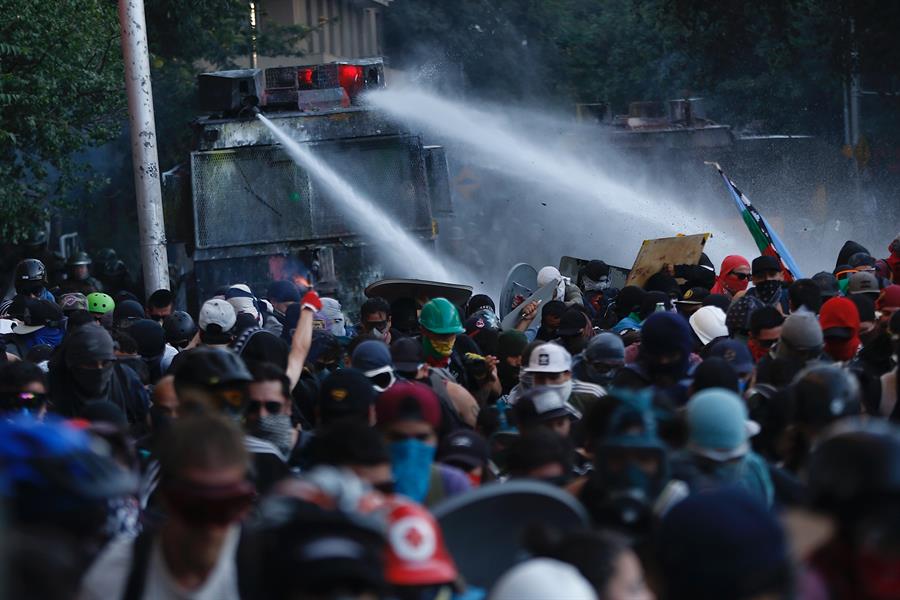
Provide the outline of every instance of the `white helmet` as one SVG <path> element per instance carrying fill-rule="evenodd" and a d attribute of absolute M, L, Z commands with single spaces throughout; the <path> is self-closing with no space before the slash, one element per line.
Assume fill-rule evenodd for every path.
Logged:
<path fill-rule="evenodd" d="M 728 335 L 728 329 L 726 325 L 726 313 L 720 308 L 716 306 L 703 306 L 698 310 L 689 318 L 689 322 L 694 332 L 704 345 L 708 344 L 714 339 Z"/>
<path fill-rule="evenodd" d="M 552 598 L 571 600 L 597 600 L 597 596 L 591 585 L 579 572 L 576 568 L 566 563 L 546 558 L 537 558 L 520 563 L 505 573 L 496 583 L 488 596 L 489 600 L 545 600 Z"/>

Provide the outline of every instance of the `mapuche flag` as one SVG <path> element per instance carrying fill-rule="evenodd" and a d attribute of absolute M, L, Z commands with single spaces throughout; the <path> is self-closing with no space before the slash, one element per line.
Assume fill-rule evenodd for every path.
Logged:
<path fill-rule="evenodd" d="M 775 232 L 768 224 L 765 219 L 733 182 L 727 177 L 718 163 L 710 162 L 706 163 L 714 166 L 722 177 L 733 199 L 742 218 L 762 255 L 774 256 L 780 260 L 786 281 L 792 281 L 802 277 L 801 273 L 794 260 Z"/>

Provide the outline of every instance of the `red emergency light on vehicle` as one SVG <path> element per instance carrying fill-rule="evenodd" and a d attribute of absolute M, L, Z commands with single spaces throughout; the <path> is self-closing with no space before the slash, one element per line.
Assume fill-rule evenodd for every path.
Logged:
<path fill-rule="evenodd" d="M 263 105 L 270 110 L 282 108 L 288 110 L 317 110 L 344 107 L 356 102 L 360 94 L 367 89 L 384 88 L 383 63 L 381 59 L 350 62 L 342 62 L 311 66 L 281 67 L 269 68 L 265 70 L 265 82 L 266 86 Z"/>

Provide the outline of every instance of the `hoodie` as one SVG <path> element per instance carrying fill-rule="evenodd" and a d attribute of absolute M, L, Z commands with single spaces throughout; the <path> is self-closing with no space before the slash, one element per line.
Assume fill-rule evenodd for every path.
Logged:
<path fill-rule="evenodd" d="M 858 243 L 848 239 L 842 247 L 838 255 L 835 270 L 836 272 L 840 266 L 849 264 L 849 259 L 853 254 L 860 253 L 871 254 L 865 247 Z"/>

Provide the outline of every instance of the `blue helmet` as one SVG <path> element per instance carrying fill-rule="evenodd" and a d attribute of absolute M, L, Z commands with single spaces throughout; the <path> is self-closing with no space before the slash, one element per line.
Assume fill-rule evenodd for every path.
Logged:
<path fill-rule="evenodd" d="M 6 498 L 11 508 L 13 521 L 25 523 L 70 523 L 77 527 L 79 520 L 86 521 L 85 508 L 97 505 L 105 507 L 108 499 L 133 493 L 137 486 L 136 477 L 97 449 L 97 443 L 89 434 L 62 420 L 38 421 L 28 416 L 18 416 L 0 423 L 0 497 Z"/>

